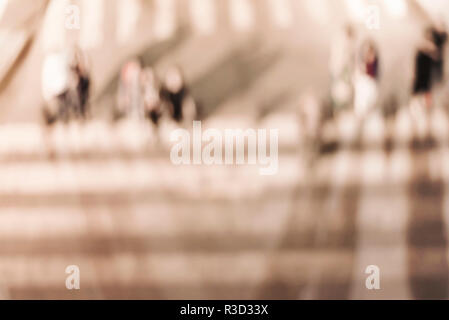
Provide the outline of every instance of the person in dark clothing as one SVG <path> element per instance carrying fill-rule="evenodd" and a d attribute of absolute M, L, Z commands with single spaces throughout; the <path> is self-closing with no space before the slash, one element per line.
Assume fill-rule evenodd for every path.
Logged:
<path fill-rule="evenodd" d="M 419 50 L 416 56 L 415 64 L 416 66 L 416 74 L 414 88 L 414 93 L 416 94 L 429 92 L 431 90 L 432 82 L 432 70 L 434 62 L 433 58 L 425 51 Z"/>
<path fill-rule="evenodd" d="M 182 122 L 186 115 L 186 113 L 191 115 L 196 112 L 191 110 L 196 108 L 189 94 L 189 91 L 185 83 L 184 78 L 181 71 L 179 67 L 174 66 L 168 70 L 165 78 L 165 82 L 163 87 L 161 91 L 161 96 L 168 105 L 171 115 L 174 121 L 178 122 Z"/>
<path fill-rule="evenodd" d="M 413 88 L 413 92 L 415 96 L 424 95 L 426 107 L 431 107 L 432 103 L 432 96 L 431 94 L 434 77 L 435 63 L 438 61 L 439 57 L 438 47 L 435 44 L 433 36 L 433 32 L 432 28 L 428 28 L 425 33 L 425 40 L 420 46 L 417 53 L 415 60 L 415 78 Z"/>
<path fill-rule="evenodd" d="M 433 62 L 433 80 L 436 84 L 440 83 L 443 79 L 444 67 L 444 55 L 445 47 L 447 40 L 447 33 L 445 30 L 444 25 L 440 27 L 432 27 L 432 39 L 436 47 L 438 55 L 437 59 Z"/>
<path fill-rule="evenodd" d="M 173 119 L 177 122 L 181 122 L 183 119 L 183 109 L 182 111 L 183 102 L 187 94 L 187 89 L 183 87 L 179 90 L 175 92 L 166 89 L 166 88 L 162 89 L 162 97 L 164 97 L 164 99 L 170 103 L 170 112 Z"/>
<path fill-rule="evenodd" d="M 87 115 L 87 107 L 89 98 L 90 88 L 90 76 L 88 71 L 86 58 L 80 48 L 76 47 L 73 50 L 73 55 L 70 68 L 73 75 L 73 82 L 71 90 L 73 91 L 73 95 L 72 99 L 71 104 L 72 111 L 76 117 L 80 117 L 85 119 Z"/>
<path fill-rule="evenodd" d="M 78 97 L 78 110 L 79 112 L 81 117 L 84 118 L 87 116 L 87 108 L 90 90 L 90 78 L 87 73 L 82 70 L 81 70 L 80 66 L 78 66 L 75 71 L 78 78 L 78 83 L 76 87 L 76 89 Z"/>
<path fill-rule="evenodd" d="M 375 46 L 373 42 L 372 43 L 371 41 L 366 44 L 366 48 L 364 54 L 364 58 L 365 70 L 366 74 L 372 78 L 372 79 L 377 80 L 379 76 L 379 55 Z"/>

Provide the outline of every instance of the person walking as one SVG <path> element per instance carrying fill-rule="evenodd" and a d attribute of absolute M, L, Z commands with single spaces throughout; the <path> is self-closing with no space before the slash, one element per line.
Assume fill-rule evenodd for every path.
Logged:
<path fill-rule="evenodd" d="M 176 66 L 172 66 L 166 73 L 164 84 L 161 93 L 162 97 L 167 104 L 170 111 L 171 116 L 174 121 L 179 123 L 186 119 L 189 120 L 194 120 L 196 116 L 196 106 L 194 101 L 190 94 L 182 72 L 180 68 Z"/>
<path fill-rule="evenodd" d="M 379 62 L 379 54 L 374 41 L 372 40 L 368 40 L 362 45 L 359 58 L 358 65 L 355 75 L 354 86 L 355 92 L 354 103 L 355 111 L 358 116 L 363 118 L 375 105 L 377 101 L 378 95 Z"/>
<path fill-rule="evenodd" d="M 158 126 L 160 118 L 162 117 L 162 112 L 161 89 L 160 84 L 154 69 L 150 67 L 145 67 L 141 75 L 141 81 L 143 100 L 145 116 L 152 122 L 154 126 Z"/>
<path fill-rule="evenodd" d="M 121 70 L 119 84 L 117 100 L 117 108 L 115 118 L 121 118 L 125 116 L 130 116 L 143 119 L 143 107 L 141 87 L 141 80 L 142 64 L 139 59 L 135 58 L 125 63 Z"/>

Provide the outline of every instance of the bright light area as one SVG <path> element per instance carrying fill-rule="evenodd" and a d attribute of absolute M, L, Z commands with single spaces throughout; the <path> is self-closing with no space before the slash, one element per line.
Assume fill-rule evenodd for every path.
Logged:
<path fill-rule="evenodd" d="M 64 92 L 67 87 L 69 80 L 68 71 L 66 70 L 67 66 L 66 55 L 53 53 L 53 54 L 48 55 L 44 61 L 42 72 L 42 86 L 43 96 L 46 101 L 50 101 L 52 97 L 59 95 Z"/>
<path fill-rule="evenodd" d="M 306 0 L 305 3 L 305 7 L 307 11 L 311 16 L 314 19 L 318 22 L 322 24 L 323 24 L 329 21 L 330 17 L 329 8 L 330 3 L 329 0 Z"/>
<path fill-rule="evenodd" d="M 141 0 L 120 0 L 118 3 L 118 8 L 119 20 L 117 26 L 117 32 L 118 42 L 123 44 L 132 38 L 133 33 L 135 32 L 141 11 Z"/>
<path fill-rule="evenodd" d="M 417 0 L 417 1 L 428 13 L 434 17 L 434 18 L 439 19 L 443 18 L 447 21 L 449 21 L 449 2 L 446 0 L 431 0 L 433 1 L 425 0 Z"/>
<path fill-rule="evenodd" d="M 104 14 L 106 6 L 105 4 L 105 0 L 83 0 L 82 4 L 81 23 L 81 45 L 84 49 L 88 49 L 100 47 L 102 45 L 104 34 L 103 25 L 104 27 Z"/>
<path fill-rule="evenodd" d="M 238 30 L 242 31 L 246 31 L 250 29 L 254 23 L 253 8 L 248 0 L 230 0 L 230 8 L 231 20 L 234 27 Z"/>
<path fill-rule="evenodd" d="M 8 4 L 9 0 L 0 0 L 0 21 L 3 17 L 3 15 L 5 11 Z"/>
<path fill-rule="evenodd" d="M 345 0 L 345 4 L 348 11 L 349 16 L 353 21 L 358 22 L 363 22 L 365 19 L 367 7 L 365 1 L 363 0 Z"/>
<path fill-rule="evenodd" d="M 190 0 L 190 11 L 193 23 L 196 30 L 197 31 L 202 34 L 209 34 L 213 32 L 215 28 L 216 14 L 215 2 L 210 0 Z"/>
<path fill-rule="evenodd" d="M 407 15 L 408 9 L 407 4 L 405 0 L 383 0 L 383 4 L 389 14 L 394 17 L 403 17 Z"/>
<path fill-rule="evenodd" d="M 155 3 L 155 9 L 156 15 L 155 20 L 154 31 L 156 38 L 161 39 L 165 39 L 171 36 L 175 31 L 175 17 L 176 11 L 175 4 L 173 0 L 157 0 Z"/>
<path fill-rule="evenodd" d="M 58 1 L 51 1 L 48 7 L 47 12 L 44 19 L 43 28 L 43 48 L 45 52 L 49 52 L 54 50 L 58 50 L 62 49 L 65 45 L 66 36 L 65 21 L 65 8 L 71 3 L 67 0 L 62 0 Z"/>
<path fill-rule="evenodd" d="M 293 21 L 293 17 L 291 5 L 291 2 L 287 0 L 268 0 L 268 5 L 272 14 L 273 20 L 276 25 L 281 28 L 287 28 L 291 26 Z"/>

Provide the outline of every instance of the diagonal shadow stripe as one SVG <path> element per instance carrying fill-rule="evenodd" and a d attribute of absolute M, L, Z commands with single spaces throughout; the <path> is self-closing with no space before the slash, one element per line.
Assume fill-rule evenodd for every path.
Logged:
<path fill-rule="evenodd" d="M 231 98 L 249 89 L 251 85 L 272 67 L 281 58 L 281 52 L 277 50 L 273 50 L 266 52 L 262 51 L 258 42 L 256 39 L 252 39 L 243 46 L 237 47 L 230 51 L 230 53 L 204 74 L 193 81 L 191 88 L 193 94 L 197 101 L 201 104 L 202 110 L 202 116 L 206 117 L 213 113 L 219 106 Z"/>

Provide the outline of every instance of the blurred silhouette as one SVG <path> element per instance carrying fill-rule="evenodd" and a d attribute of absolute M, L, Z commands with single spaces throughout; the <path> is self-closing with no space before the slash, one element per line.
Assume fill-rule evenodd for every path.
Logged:
<path fill-rule="evenodd" d="M 432 88 L 433 72 L 435 69 L 435 65 L 438 61 L 440 59 L 437 45 L 435 43 L 432 28 L 426 28 L 423 41 L 420 44 L 417 53 L 415 63 L 415 76 L 413 89 L 413 93 L 416 99 L 412 107 L 416 110 L 419 106 L 418 104 L 424 105 L 428 110 L 432 105 Z M 423 100 L 423 103 L 420 101 Z"/>
<path fill-rule="evenodd" d="M 437 50 L 437 56 L 434 62 L 433 73 L 433 80 L 436 85 L 440 84 L 444 79 L 444 60 L 445 46 L 447 42 L 447 32 L 444 23 L 437 23 L 432 29 L 432 38 Z"/>
<path fill-rule="evenodd" d="M 363 117 L 375 106 L 378 95 L 378 86 L 377 82 L 379 75 L 379 53 L 373 40 L 368 40 L 362 45 L 358 65 L 354 76 L 355 78 L 354 88 L 355 94 L 354 98 L 355 110 L 357 115 Z"/>
<path fill-rule="evenodd" d="M 66 114 L 66 109 L 69 99 L 69 78 L 70 71 L 68 65 L 68 57 L 66 52 L 62 51 L 58 52 L 54 52 L 47 55 L 44 59 L 42 70 L 42 92 L 45 102 L 43 110 L 44 119 L 48 125 L 53 123 Z"/>
<path fill-rule="evenodd" d="M 85 57 L 82 52 L 79 48 L 75 48 L 73 54 L 71 69 L 75 77 L 76 99 L 76 103 L 75 107 L 76 115 L 84 119 L 85 119 L 88 113 L 88 103 L 90 92 L 90 84 L 91 86 L 90 74 L 88 68 L 88 64 Z"/>
<path fill-rule="evenodd" d="M 160 84 L 154 69 L 150 67 L 145 67 L 141 75 L 141 81 L 143 100 L 145 114 L 146 118 L 150 120 L 156 127 L 163 113 L 161 95 L 161 91 Z"/>
<path fill-rule="evenodd" d="M 126 116 L 136 117 L 142 119 L 143 117 L 143 104 L 141 88 L 141 83 L 142 63 L 140 59 L 134 58 L 124 64 L 121 70 L 117 98 L 117 107 L 114 118 L 119 119 Z"/>
<path fill-rule="evenodd" d="M 87 114 L 87 106 L 89 97 L 91 80 L 88 70 L 86 58 L 81 50 L 77 46 L 66 50 L 52 53 L 47 55 L 44 60 L 42 71 L 42 92 L 45 102 L 43 110 L 44 119 L 47 124 L 52 124 L 57 121 L 62 121 L 66 122 L 73 118 L 81 117 L 85 118 Z"/>
<path fill-rule="evenodd" d="M 300 107 L 299 116 L 300 123 L 303 129 L 305 148 L 306 152 L 308 152 L 309 160 L 313 160 L 319 150 L 320 144 L 320 134 L 322 129 L 323 119 L 323 108 L 319 99 L 313 92 L 306 92 L 301 98 L 299 102 Z"/>
<path fill-rule="evenodd" d="M 355 66 L 356 44 L 356 36 L 354 28 L 349 23 L 334 39 L 332 44 L 330 60 L 331 86 L 331 93 L 332 103 L 334 107 L 334 111 L 351 106 L 354 98 L 353 77 Z"/>
<path fill-rule="evenodd" d="M 164 83 L 161 94 L 170 111 L 170 114 L 173 120 L 177 122 L 181 122 L 184 120 L 194 120 L 196 116 L 196 106 L 194 101 L 190 94 L 181 69 L 177 66 L 171 66 L 166 73 Z"/>

